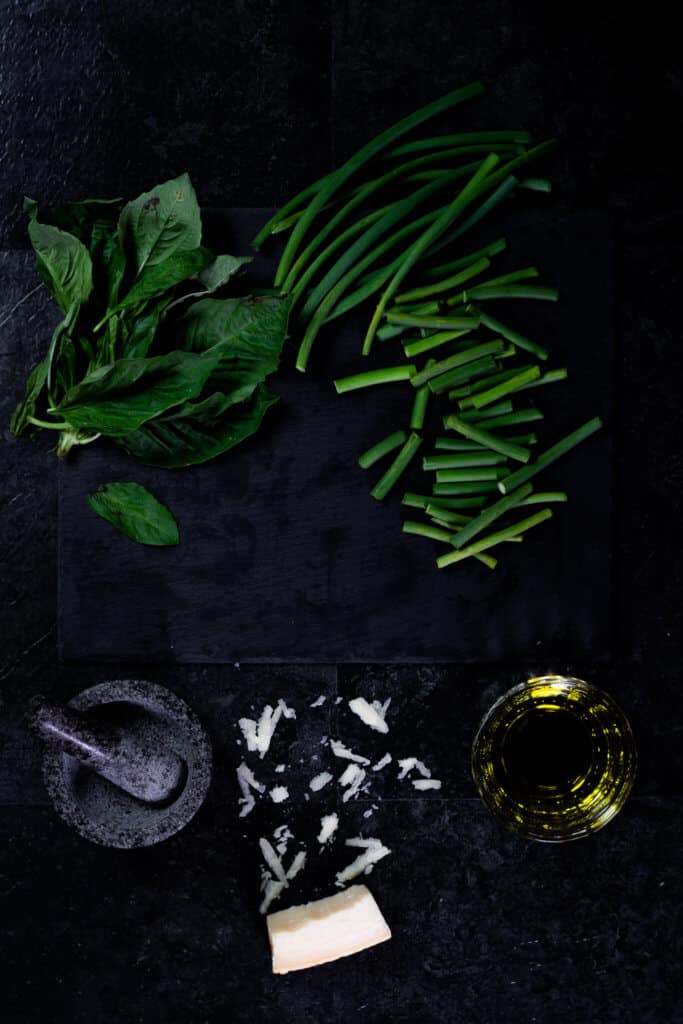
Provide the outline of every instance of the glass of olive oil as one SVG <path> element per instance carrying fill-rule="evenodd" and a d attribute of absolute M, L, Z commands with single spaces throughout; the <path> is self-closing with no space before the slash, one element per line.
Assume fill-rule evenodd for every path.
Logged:
<path fill-rule="evenodd" d="M 480 724 L 472 749 L 472 774 L 482 801 L 504 824 L 529 838 L 555 843 L 587 836 L 605 826 L 624 805 L 633 784 L 636 767 L 636 750 L 629 722 L 610 696 L 591 684 L 575 678 L 556 676 L 534 678 L 509 690 L 491 708 Z"/>

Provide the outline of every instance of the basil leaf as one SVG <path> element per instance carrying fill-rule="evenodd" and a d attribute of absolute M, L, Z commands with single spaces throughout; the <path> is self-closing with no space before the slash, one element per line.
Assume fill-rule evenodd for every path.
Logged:
<path fill-rule="evenodd" d="M 227 254 L 218 256 L 195 276 L 196 280 L 203 286 L 201 290 L 193 291 L 181 296 L 173 301 L 169 306 L 169 310 L 194 298 L 207 296 L 226 284 L 244 265 L 252 262 L 253 257 L 235 257 Z"/>
<path fill-rule="evenodd" d="M 140 358 L 122 359 L 94 370 L 87 374 L 82 381 L 68 392 L 56 410 L 74 427 L 90 430 L 112 437 L 128 434 L 146 421 L 174 406 L 198 396 L 215 367 L 218 357 L 212 353 L 200 355 L 178 351 L 174 351 L 166 355 L 147 359 Z"/>
<path fill-rule="evenodd" d="M 193 304 L 174 324 L 170 332 L 177 346 L 191 352 L 220 351 L 220 360 L 211 379 L 216 388 L 225 393 L 241 388 L 243 399 L 267 376 L 277 370 L 287 328 L 289 304 L 286 299 L 271 297 L 247 298 L 236 299 L 204 299 Z"/>
<path fill-rule="evenodd" d="M 199 272 L 211 262 L 212 256 L 209 250 L 199 247 L 192 250 L 178 250 L 161 263 L 146 266 L 123 299 L 109 311 L 112 312 L 136 306 L 171 289 Z"/>
<path fill-rule="evenodd" d="M 202 401 L 187 403 L 147 422 L 138 430 L 115 441 L 139 462 L 162 468 L 180 468 L 205 462 L 224 453 L 257 431 L 268 408 L 279 400 L 263 385 L 259 385 L 250 400 L 236 404 L 230 396 L 215 392 Z"/>
<path fill-rule="evenodd" d="M 121 532 L 141 544 L 156 546 L 173 546 L 179 544 L 179 535 L 177 525 L 173 516 L 169 509 L 161 503 L 143 486 L 133 482 L 115 482 L 101 485 L 96 493 L 89 495 L 87 499 L 91 509 L 98 515 L 112 524 Z"/>
<path fill-rule="evenodd" d="M 143 312 L 134 317 L 129 325 L 126 319 L 123 322 L 124 338 L 121 355 L 126 358 L 142 358 L 146 356 L 154 340 L 160 317 L 168 305 L 168 298 L 162 298 L 150 306 Z"/>
<path fill-rule="evenodd" d="M 138 197 L 124 207 L 119 218 L 118 231 L 120 243 L 138 275 L 145 267 L 161 263 L 178 250 L 197 249 L 201 240 L 201 215 L 192 184 L 186 173 L 177 178 L 164 183 Z"/>
<path fill-rule="evenodd" d="M 55 211 L 42 216 L 43 221 L 70 233 L 79 239 L 92 253 L 98 244 L 93 242 L 93 237 L 97 230 L 112 235 L 115 230 L 120 206 L 123 201 L 119 198 L 113 199 L 89 199 L 65 204 Z M 24 203 L 24 210 L 31 214 L 36 205 L 32 200 L 26 199 Z"/>
<path fill-rule="evenodd" d="M 93 288 L 92 261 L 87 249 L 76 237 L 49 224 L 43 224 L 37 220 L 37 208 L 31 200 L 28 207 L 31 217 L 28 230 L 31 242 L 36 254 L 37 267 L 42 279 L 55 298 L 62 311 L 66 314 L 74 303 L 83 304 L 88 300 Z"/>
<path fill-rule="evenodd" d="M 15 436 L 20 436 L 29 426 L 28 417 L 35 415 L 37 403 L 45 388 L 51 358 L 49 352 L 32 370 L 26 382 L 24 399 L 17 405 L 10 422 L 10 431 Z"/>

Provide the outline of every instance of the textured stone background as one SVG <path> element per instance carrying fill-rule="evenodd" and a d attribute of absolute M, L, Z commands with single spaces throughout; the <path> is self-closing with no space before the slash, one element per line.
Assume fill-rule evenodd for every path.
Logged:
<path fill-rule="evenodd" d="M 677 37 L 664 4 L 644 6 L 631 18 L 623 5 L 576 3 L 566 12 L 542 3 L 485 0 L 475 5 L 456 0 L 240 2 L 5 0 L 0 4 L 0 249 L 25 248 L 20 199 L 25 192 L 47 203 L 88 195 L 131 194 L 186 168 L 206 206 L 275 205 L 402 113 L 479 75 L 491 86 L 487 95 L 465 118 L 559 135 L 563 144 L 550 169 L 558 207 L 606 206 L 611 212 L 617 253 L 615 469 L 616 510 L 614 660 L 612 667 L 566 666 L 613 691 L 632 718 L 642 756 L 635 796 L 617 822 L 593 839 L 561 849 L 530 845 L 501 833 L 474 799 L 465 763 L 475 721 L 496 694 L 517 678 L 515 667 L 296 670 L 296 682 L 282 669 L 130 668 L 187 694 L 217 737 L 217 781 L 207 806 L 183 836 L 149 854 L 124 855 L 95 849 L 75 838 L 48 808 L 38 773 L 38 752 L 20 724 L 27 698 L 40 689 L 61 696 L 102 675 L 97 665 L 66 676 L 56 661 L 56 466 L 44 444 L 12 443 L 6 426 L 28 366 L 41 349 L 54 313 L 41 292 L 14 311 L 0 294 L 0 480 L 0 582 L 3 613 L 0 661 L 0 1019 L 15 1024 L 82 1022 L 343 1021 L 490 1024 L 519 1021 L 663 1024 L 683 1020 L 679 999 L 681 823 L 680 550 L 681 416 L 678 377 L 683 218 L 673 155 L 680 129 L 682 85 Z M 261 923 L 256 917 L 254 835 L 235 831 L 232 722 L 250 702 L 298 687 L 314 693 L 392 692 L 408 723 L 404 743 L 424 742 L 414 724 L 438 725 L 432 758 L 448 785 L 449 799 L 383 803 L 373 822 L 395 851 L 372 879 L 397 938 L 380 951 L 297 977 L 271 979 Z M 300 732 L 283 738 L 282 758 L 297 763 L 309 750 L 303 719 Z"/>

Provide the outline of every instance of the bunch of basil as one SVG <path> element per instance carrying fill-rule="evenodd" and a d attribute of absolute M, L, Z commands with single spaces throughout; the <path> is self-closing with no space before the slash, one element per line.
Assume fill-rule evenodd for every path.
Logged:
<path fill-rule="evenodd" d="M 45 355 L 28 377 L 25 396 L 13 415 L 11 430 L 16 436 L 33 429 L 58 431 L 57 453 L 64 456 L 73 446 L 108 437 L 144 464 L 172 468 L 204 462 L 228 450 L 257 430 L 268 407 L 277 400 L 267 389 L 263 380 L 277 369 L 287 328 L 288 302 L 277 296 L 217 298 L 211 294 L 228 283 L 250 258 L 215 255 L 201 244 L 201 214 L 189 176 L 183 174 L 124 205 L 120 200 L 71 203 L 50 216 L 39 218 L 36 202 L 25 200 L 30 235 L 40 274 L 64 314 Z"/>

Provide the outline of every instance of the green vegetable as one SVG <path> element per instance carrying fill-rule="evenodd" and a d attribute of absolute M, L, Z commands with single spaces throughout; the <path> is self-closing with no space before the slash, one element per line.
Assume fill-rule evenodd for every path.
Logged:
<path fill-rule="evenodd" d="M 437 559 L 437 567 L 442 568 L 482 552 L 491 547 L 515 537 L 552 517 L 552 510 L 545 509 L 540 512 L 492 534 L 475 542 L 471 545 L 444 555 Z"/>
<path fill-rule="evenodd" d="M 466 545 L 472 538 L 485 529 L 493 522 L 520 503 L 531 494 L 532 489 L 531 484 L 527 484 L 491 505 L 474 518 L 453 536 L 452 542 L 455 547 L 460 549 Z"/>
<path fill-rule="evenodd" d="M 504 396 L 524 388 L 524 386 L 537 381 L 540 376 L 539 367 L 535 366 L 514 375 L 506 381 L 500 382 L 489 389 L 475 394 L 472 400 L 475 409 L 481 409 L 495 402 Z"/>
<path fill-rule="evenodd" d="M 397 482 L 415 455 L 421 444 L 421 438 L 415 433 L 411 433 L 393 462 L 371 491 L 372 496 L 377 500 L 383 500 Z"/>
<path fill-rule="evenodd" d="M 475 425 L 465 421 L 460 417 L 452 414 L 444 417 L 444 427 L 457 430 L 463 436 L 505 456 L 526 463 L 530 457 L 530 453 L 527 449 L 504 440 L 484 429 L 479 424 Z"/>
<path fill-rule="evenodd" d="M 491 316 L 479 307 L 472 308 L 479 316 L 482 324 L 495 333 L 503 337 L 518 347 L 531 353 L 544 360 L 548 359 L 549 353 L 545 348 L 527 338 L 523 335 L 507 326 Z"/>
<path fill-rule="evenodd" d="M 494 341 L 476 346 L 442 360 L 435 362 L 410 378 L 414 387 L 419 387 L 431 380 L 448 371 L 472 362 L 485 356 L 498 354 L 503 348 L 502 343 Z"/>
<path fill-rule="evenodd" d="M 432 490 L 432 495 L 441 497 L 456 496 L 467 496 L 496 493 L 496 483 L 492 481 L 475 481 L 473 482 L 438 482 L 433 485 Z"/>
<path fill-rule="evenodd" d="M 407 358 L 412 358 L 415 356 L 442 346 L 467 334 L 468 330 L 457 330 L 432 333 L 425 337 L 409 343 L 403 344 L 404 352 Z"/>
<path fill-rule="evenodd" d="M 498 465 L 505 462 L 505 456 L 498 453 L 481 449 L 479 453 L 473 452 L 464 454 L 448 455 L 436 455 L 425 457 L 422 464 L 425 471 L 449 469 L 459 469 L 472 467 Z"/>
<path fill-rule="evenodd" d="M 412 364 L 404 366 L 398 366 L 365 372 L 338 379 L 333 382 L 338 395 L 349 391 L 377 385 L 410 380 L 417 370 Z"/>
<path fill-rule="evenodd" d="M 362 454 L 358 460 L 358 465 L 364 469 L 368 469 L 387 454 L 396 448 L 404 444 L 407 439 L 407 434 L 403 430 L 399 430 L 389 435 Z"/>
<path fill-rule="evenodd" d="M 547 467 L 602 427 L 602 421 L 599 417 L 595 417 L 539 455 L 533 463 L 509 475 L 498 483 L 498 487 L 502 494 L 507 494 L 527 481 Z"/>
<path fill-rule="evenodd" d="M 179 544 L 179 536 L 176 521 L 167 507 L 161 503 L 142 485 L 131 482 L 115 482 L 101 485 L 97 492 L 88 496 L 89 507 L 98 515 L 112 524 L 122 533 L 141 544 L 156 546 L 173 546 Z"/>
<path fill-rule="evenodd" d="M 201 245 L 202 226 L 199 207 L 189 178 L 184 174 L 151 190 L 123 206 L 120 200 L 72 202 L 47 218 L 39 218 L 36 203 L 25 201 L 39 271 L 65 314 L 48 345 L 46 354 L 29 376 L 24 399 L 14 413 L 10 427 L 17 437 L 31 427 L 58 432 L 57 453 L 64 456 L 74 445 L 89 444 L 100 436 L 112 439 L 136 458 L 160 466 L 182 466 L 202 462 L 228 450 L 256 430 L 273 400 L 262 384 L 277 369 L 288 325 L 289 302 L 280 296 L 213 298 L 218 289 L 232 282 L 250 258 L 214 254 Z"/>
<path fill-rule="evenodd" d="M 429 387 L 426 385 L 417 390 L 414 398 L 410 421 L 410 426 L 411 430 L 419 430 L 423 429 L 430 393 Z M 435 361 L 433 360 L 428 360 L 427 367 Z"/>

